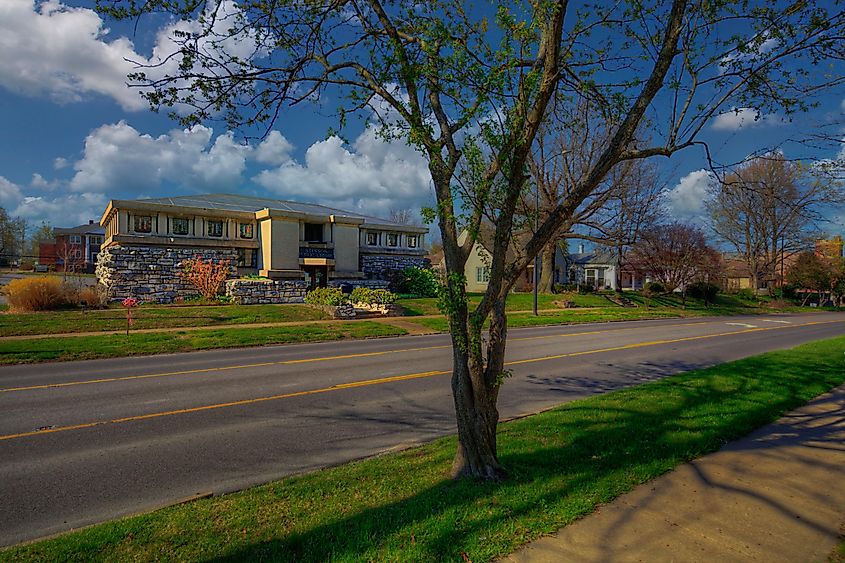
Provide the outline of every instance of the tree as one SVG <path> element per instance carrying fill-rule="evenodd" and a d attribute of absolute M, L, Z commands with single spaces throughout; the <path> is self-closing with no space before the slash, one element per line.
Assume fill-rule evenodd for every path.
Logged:
<path fill-rule="evenodd" d="M 828 180 L 798 163 L 787 160 L 782 153 L 773 153 L 745 162 L 716 186 L 707 204 L 712 220 L 713 229 L 721 239 L 728 243 L 746 265 L 751 275 L 753 288 L 757 292 L 762 280 L 776 278 L 778 264 L 811 245 L 818 224 L 822 219 L 821 208 L 839 200 L 839 184 Z"/>
<path fill-rule="evenodd" d="M 813 293 L 818 293 L 819 295 L 828 290 L 831 284 L 831 275 L 828 266 L 822 258 L 812 251 L 807 251 L 799 254 L 787 274 L 787 282 L 799 289 L 804 290 L 804 298 L 801 305 L 806 305 Z"/>
<path fill-rule="evenodd" d="M 719 269 L 720 259 L 718 252 L 707 244 L 706 237 L 701 229 L 677 222 L 650 228 L 642 233 L 640 239 L 631 249 L 628 260 L 638 270 L 644 272 L 670 292 L 680 289 L 685 299 L 687 286 L 695 282 L 708 282 L 715 278 Z"/>
<path fill-rule="evenodd" d="M 175 108 L 182 123 L 190 125 L 221 117 L 234 127 L 271 126 L 286 106 L 313 102 L 325 94 L 338 101 L 341 126 L 354 113 L 377 124 L 380 134 L 415 146 L 427 161 L 437 205 L 426 215 L 439 224 L 447 272 L 443 301 L 449 321 L 453 352 L 452 388 L 459 436 L 452 474 L 497 479 L 506 474 L 496 454 L 497 398 L 506 375 L 504 357 L 507 328 L 505 298 L 525 268 L 616 167 L 627 161 L 673 154 L 698 143 L 697 134 L 714 117 L 732 105 L 793 112 L 808 106 L 822 85 L 832 83 L 827 74 L 808 72 L 817 64 L 838 56 L 845 15 L 800 2 L 786 7 L 763 1 L 758 4 L 668 2 L 620 2 L 579 12 L 565 0 L 498 3 L 494 12 L 455 0 L 414 1 L 408 0 L 255 1 L 238 4 L 189 0 L 103 1 L 109 14 L 126 18 L 160 10 L 193 20 L 178 38 L 180 52 L 131 76 L 154 108 Z M 576 106 L 584 103 L 605 117 L 610 132 L 607 142 L 572 187 L 511 260 L 507 251 L 520 227 L 517 207 L 527 188 L 527 161 L 539 128 L 553 99 Z M 490 279 L 482 300 L 470 310 L 462 272 L 483 220 L 493 226 Z M 660 138 L 657 144 L 640 144 L 635 139 Z M 486 348 L 481 329 L 489 320 Z M 457 242 L 462 229 L 470 234 Z"/>
<path fill-rule="evenodd" d="M 40 254 L 40 244 L 55 241 L 55 236 L 53 230 L 49 223 L 42 222 L 40 226 L 33 232 L 29 239 L 29 244 L 27 254 L 32 258 L 38 258 Z"/>
<path fill-rule="evenodd" d="M 21 256 L 23 250 L 26 233 L 27 224 L 24 219 L 16 217 L 10 217 L 5 209 L 0 206 L 0 263 L 8 264 Z"/>
<path fill-rule="evenodd" d="M 414 215 L 412 210 L 407 208 L 400 209 L 392 209 L 389 211 L 388 218 L 392 222 L 403 225 L 407 225 L 411 224 L 414 220 Z"/>

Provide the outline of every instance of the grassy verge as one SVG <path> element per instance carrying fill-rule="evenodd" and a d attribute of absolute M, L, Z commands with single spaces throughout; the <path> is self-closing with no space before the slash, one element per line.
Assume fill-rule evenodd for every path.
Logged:
<path fill-rule="evenodd" d="M 291 322 L 315 320 L 328 318 L 323 311 L 304 305 L 219 305 L 197 306 L 142 306 L 132 312 L 135 320 L 133 327 L 137 329 L 156 328 L 169 328 L 279 322 Z M 74 310 L 37 313 L 9 313 L 0 315 L 0 336 L 122 330 L 126 325 L 125 312 L 121 307 L 102 310 Z"/>
<path fill-rule="evenodd" d="M 244 328 L 171 332 L 136 333 L 111 335 L 16 340 L 0 342 L 0 364 L 30 363 L 49 361 L 63 361 L 182 352 L 220 348 L 228 348 L 277 344 L 337 340 L 349 338 L 361 338 L 405 335 L 408 331 L 382 323 L 363 321 L 348 323 L 333 323 L 261 328 Z"/>
<path fill-rule="evenodd" d="M 844 381 L 845 336 L 667 378 L 656 382 L 565 404 L 554 410 L 501 425 L 499 448 L 503 463 L 511 470 L 511 479 L 500 483 L 449 480 L 446 476 L 455 447 L 455 438 L 445 438 L 415 449 L 284 480 L 238 493 L 173 507 L 0 552 L 0 561 L 134 561 L 219 561 L 370 561 L 482 561 L 509 553 L 523 543 L 569 523 L 636 486 L 684 462 L 715 450 Z"/>

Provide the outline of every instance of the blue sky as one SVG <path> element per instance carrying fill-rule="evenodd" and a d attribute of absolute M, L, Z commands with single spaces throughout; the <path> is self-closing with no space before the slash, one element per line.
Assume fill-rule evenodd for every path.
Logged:
<path fill-rule="evenodd" d="M 126 24 L 104 20 L 92 10 L 93 3 L 75 0 L 38 2 L 31 0 L 0 0 L 0 117 L 0 205 L 35 224 L 45 220 L 56 226 L 69 226 L 99 218 L 108 200 L 215 192 L 239 193 L 322 203 L 380 216 L 395 208 L 417 209 L 434 201 L 424 163 L 414 151 L 400 142 L 387 143 L 357 125 L 344 132 L 345 140 L 326 136 L 335 123 L 331 105 L 304 105 L 286 113 L 264 140 L 245 141 L 214 122 L 187 131 L 165 116 L 150 112 L 136 91 L 125 87 L 125 76 L 133 67 L 123 59 L 146 60 L 171 48 L 168 36 L 175 23 L 160 17 L 142 20 L 136 31 Z M 845 91 L 826 93 L 819 109 L 788 122 L 773 114 L 754 121 L 753 110 L 725 114 L 709 125 L 702 135 L 718 162 L 739 162 L 746 156 L 816 125 L 843 119 Z M 672 215 L 684 221 L 698 218 L 708 178 L 703 151 L 695 147 L 660 164 L 672 190 L 668 200 Z M 789 158 L 836 158 L 839 147 L 817 150 L 789 143 L 783 147 Z M 838 216 L 828 231 L 845 231 L 845 217 Z"/>

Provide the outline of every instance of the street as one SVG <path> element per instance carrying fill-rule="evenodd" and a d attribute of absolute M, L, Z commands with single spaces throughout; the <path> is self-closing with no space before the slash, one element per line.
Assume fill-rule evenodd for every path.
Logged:
<path fill-rule="evenodd" d="M 451 353 L 448 335 L 423 336 L 254 348 L 80 362 L 0 367 L 0 545 L 7 545 L 150 509 L 198 495 L 219 494 L 416 443 L 454 432 L 449 376 Z M 510 329 L 507 359 L 514 376 L 507 380 L 499 398 L 502 418 L 533 412 L 564 402 L 677 373 L 845 333 L 845 313 L 810 314 L 681 319 Z"/>

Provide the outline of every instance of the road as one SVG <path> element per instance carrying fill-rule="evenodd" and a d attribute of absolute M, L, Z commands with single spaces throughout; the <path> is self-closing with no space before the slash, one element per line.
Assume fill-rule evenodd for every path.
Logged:
<path fill-rule="evenodd" d="M 200 494 L 219 494 L 455 432 L 448 375 L 452 360 L 447 335 L 423 336 L 202 352 L 186 354 L 8 367 L 0 368 L 0 545 L 11 544 L 150 509 Z M 531 412 L 571 400 L 742 357 L 845 333 L 845 313 L 813 314 L 646 321 L 511 330 L 507 359 L 514 374 L 501 393 L 500 410 L 504 418 Z"/>

